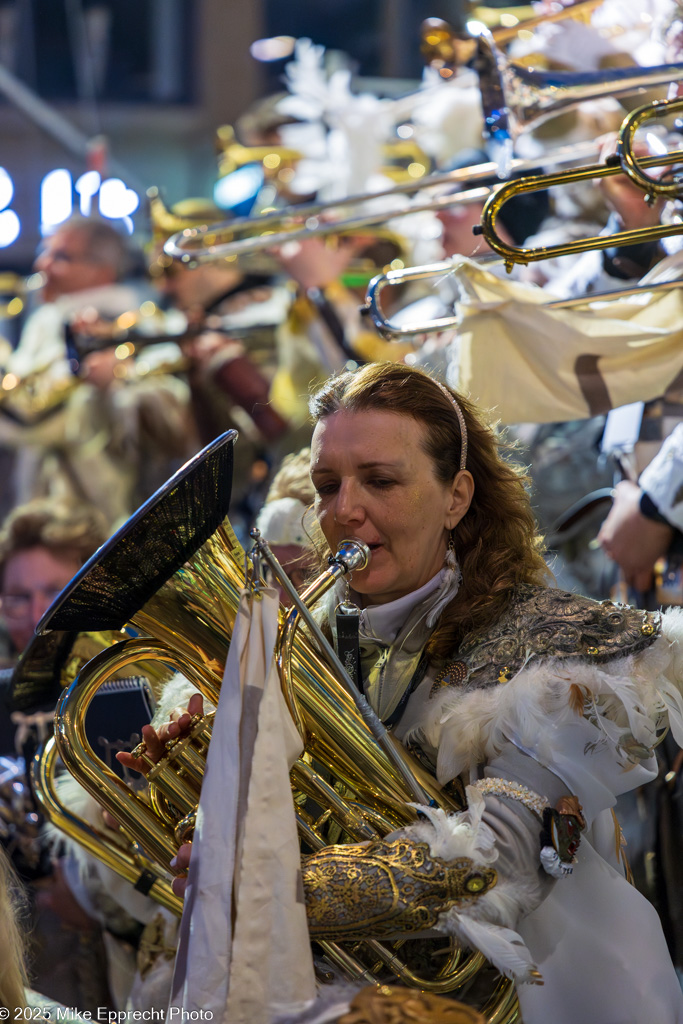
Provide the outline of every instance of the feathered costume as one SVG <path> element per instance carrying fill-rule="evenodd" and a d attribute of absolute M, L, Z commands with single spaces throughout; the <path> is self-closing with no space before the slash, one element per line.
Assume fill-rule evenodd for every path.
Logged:
<path fill-rule="evenodd" d="M 500 619 L 487 631 L 467 637 L 449 663 L 429 668 L 405 701 L 405 690 L 416 677 L 409 664 L 419 657 L 431 632 L 425 624 L 438 595 L 438 576 L 419 592 L 399 600 L 392 623 L 391 604 L 362 612 L 361 650 L 366 689 L 370 694 L 381 663 L 383 706 L 405 706 L 393 733 L 431 763 L 441 785 L 459 777 L 467 787 L 468 810 L 456 815 L 425 809 L 421 821 L 368 848 L 356 848 L 357 887 L 366 886 L 365 874 L 390 869 L 399 892 L 406 859 L 402 844 L 424 844 L 426 863 L 437 862 L 442 875 L 467 858 L 467 870 L 483 877 L 476 898 L 454 880 L 428 927 L 451 934 L 482 952 L 501 971 L 523 983 L 543 978 L 544 985 L 517 985 L 524 1024 L 573 1024 L 578 1020 L 607 1024 L 683 1021 L 683 999 L 655 910 L 626 880 L 618 825 L 612 811 L 618 795 L 655 778 L 654 745 L 668 723 L 678 743 L 683 744 L 683 703 L 679 686 L 683 675 L 683 613 L 674 610 L 661 616 L 548 588 L 521 586 Z M 577 856 L 561 871 L 549 871 L 541 853 L 544 812 L 567 797 L 579 798 L 584 830 Z M 372 932 L 373 901 L 345 899 L 339 909 L 340 933 L 356 928 Z M 344 847 L 333 847 L 304 862 L 304 882 L 315 919 L 315 867 L 338 856 L 340 877 Z M 410 910 L 381 934 L 412 931 Z M 411 899 L 429 907 L 414 879 L 410 881 Z M 328 869 L 327 882 L 343 886 Z M 327 605 L 333 612 L 338 594 Z"/>

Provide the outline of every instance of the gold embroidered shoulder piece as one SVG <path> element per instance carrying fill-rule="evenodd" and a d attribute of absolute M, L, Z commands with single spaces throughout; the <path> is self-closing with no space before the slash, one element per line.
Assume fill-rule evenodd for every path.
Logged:
<path fill-rule="evenodd" d="M 517 590 L 509 607 L 496 623 L 485 632 L 472 633 L 465 638 L 453 660 L 442 670 L 432 689 L 432 693 L 444 686 L 486 686 L 507 682 L 527 663 L 542 658 L 580 659 L 601 662 L 637 653 L 652 644 L 658 637 L 661 628 L 660 615 L 607 601 L 599 602 L 573 593 L 532 585 L 523 585 Z"/>

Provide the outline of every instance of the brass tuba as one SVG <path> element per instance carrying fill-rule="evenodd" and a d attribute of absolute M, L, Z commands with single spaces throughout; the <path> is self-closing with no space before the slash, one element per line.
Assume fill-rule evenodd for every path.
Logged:
<path fill-rule="evenodd" d="M 55 826 L 131 884 L 138 891 L 180 916 L 183 903 L 171 892 L 171 875 L 145 856 L 138 844 L 125 838 L 123 833 L 94 825 L 67 806 L 58 786 L 59 759 L 54 737 L 50 737 L 34 757 L 29 768 L 33 793 L 47 819 Z M 122 630 L 111 630 L 76 632 L 56 630 L 35 637 L 21 656 L 11 675 L 11 708 L 16 711 L 27 711 L 36 707 L 55 703 L 61 691 L 71 683 L 94 656 L 122 642 L 128 635 Z M 157 694 L 168 676 L 160 665 L 145 672 L 145 677 Z M 110 683 L 115 689 L 122 681 L 119 673 Z"/>
<path fill-rule="evenodd" d="M 124 832 L 140 844 L 149 857 L 165 869 L 193 825 L 211 730 L 212 712 L 194 718 L 189 735 L 168 745 L 166 756 L 149 772 L 150 799 L 135 794 L 94 755 L 83 728 L 88 705 L 100 684 L 114 672 L 148 659 L 170 665 L 189 679 L 215 705 L 239 600 L 247 576 L 257 579 L 259 568 L 241 548 L 227 519 L 234 431 L 217 439 L 171 478 L 83 568 L 44 616 L 38 629 L 117 629 L 127 622 L 127 631 L 139 634 L 94 657 L 60 698 L 55 717 L 56 744 L 67 769 L 117 818 Z M 301 614 L 345 572 L 364 563 L 365 555 L 356 541 L 330 560 L 329 566 L 302 594 L 303 607 L 282 612 L 276 653 L 287 700 L 307 748 L 291 772 L 299 832 L 308 849 L 317 850 L 330 842 L 330 833 L 364 841 L 381 836 L 416 818 L 410 803 L 418 796 L 451 811 L 461 807 L 456 795 L 440 790 L 431 775 L 389 737 L 378 743 L 354 699 L 318 647 L 298 629 Z M 352 978 L 377 983 L 377 974 L 387 968 L 404 983 L 435 993 L 454 993 L 486 963 L 480 953 L 467 953 L 448 941 L 439 960 L 442 965 L 432 976 L 419 973 L 392 948 L 370 939 L 351 950 L 335 942 L 320 942 L 325 957 Z M 485 1010 L 489 1024 L 510 1024 L 517 1019 L 517 1001 L 512 983 L 500 978 Z"/>

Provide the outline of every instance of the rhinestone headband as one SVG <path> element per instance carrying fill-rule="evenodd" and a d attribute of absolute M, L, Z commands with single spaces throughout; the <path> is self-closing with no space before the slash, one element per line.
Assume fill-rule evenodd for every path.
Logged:
<path fill-rule="evenodd" d="M 466 466 L 468 445 L 468 436 L 464 416 L 461 408 L 456 399 L 446 387 L 438 381 L 433 381 L 453 406 L 459 422 L 461 437 L 461 450 L 459 471 L 464 470 Z"/>

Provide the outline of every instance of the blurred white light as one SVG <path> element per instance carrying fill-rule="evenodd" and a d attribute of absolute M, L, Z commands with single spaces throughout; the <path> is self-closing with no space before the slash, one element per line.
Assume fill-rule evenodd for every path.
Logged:
<path fill-rule="evenodd" d="M 488 32 L 487 26 L 482 22 L 478 20 L 471 20 L 467 22 L 466 27 L 467 33 L 472 36 L 478 36 Z"/>
<path fill-rule="evenodd" d="M 250 47 L 251 56 L 255 59 L 262 62 L 268 62 L 283 59 L 291 55 L 294 51 L 296 41 L 294 37 L 288 36 L 275 36 L 254 41 Z"/>
<path fill-rule="evenodd" d="M 11 202 L 14 192 L 14 187 L 12 179 L 4 167 L 0 167 L 0 209 L 4 209 Z"/>
<path fill-rule="evenodd" d="M 131 215 L 139 206 L 139 196 L 135 191 L 127 187 L 121 179 L 111 178 L 102 182 L 99 192 L 99 208 L 102 215 L 110 219 L 124 218 Z"/>
<path fill-rule="evenodd" d="M 664 140 L 658 137 L 655 133 L 650 131 L 646 133 L 646 141 L 651 153 L 654 155 L 661 155 L 668 152 L 668 148 Z"/>
<path fill-rule="evenodd" d="M 403 139 L 411 138 L 414 134 L 414 129 L 412 125 L 408 124 L 402 124 L 397 127 L 396 132 L 399 137 Z"/>
<path fill-rule="evenodd" d="M 41 231 L 43 235 L 51 232 L 55 226 L 66 220 L 71 216 L 73 211 L 72 182 L 71 174 L 65 169 L 57 169 L 48 173 L 42 180 L 40 190 L 40 219 Z"/>
<path fill-rule="evenodd" d="M 92 170 L 85 173 L 78 178 L 74 187 L 80 198 L 80 212 L 85 217 L 89 217 L 92 209 L 92 200 L 99 190 L 101 182 L 101 177 L 99 172 Z"/>
<path fill-rule="evenodd" d="M 11 210 L 4 210 L 0 215 L 0 248 L 4 248 L 10 245 L 16 240 L 20 233 L 21 229 L 21 224 L 19 218 L 15 212 Z"/>

